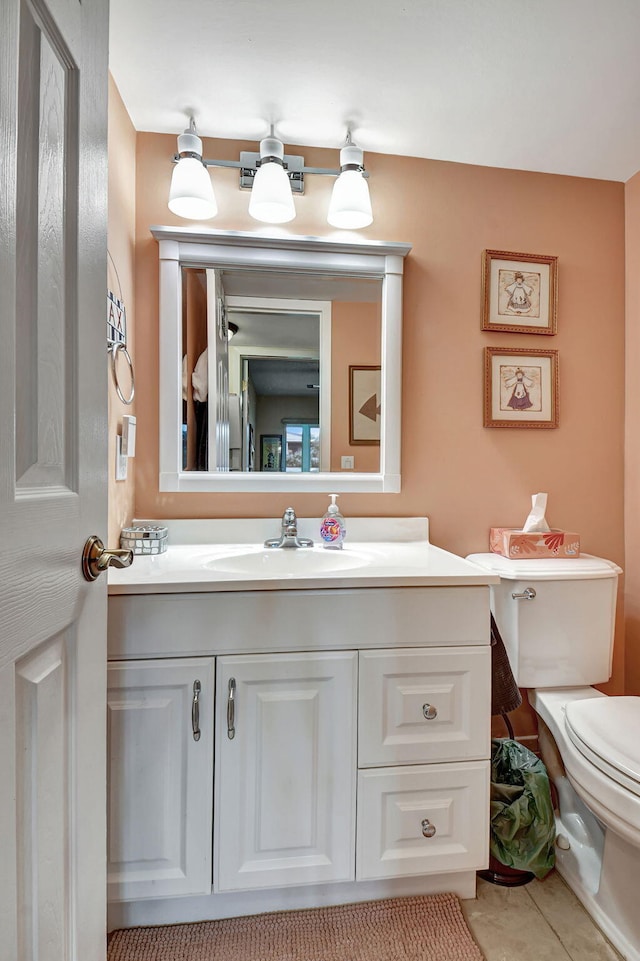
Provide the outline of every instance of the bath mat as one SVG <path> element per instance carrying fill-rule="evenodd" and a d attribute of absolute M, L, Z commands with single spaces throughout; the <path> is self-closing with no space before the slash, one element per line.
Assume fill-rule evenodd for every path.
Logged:
<path fill-rule="evenodd" d="M 122 930 L 115 932 L 109 944 L 108 961 L 482 961 L 483 957 L 468 929 L 457 897 L 451 893 L 431 896 L 389 899 L 380 901 L 274 913 L 215 921 Z"/>

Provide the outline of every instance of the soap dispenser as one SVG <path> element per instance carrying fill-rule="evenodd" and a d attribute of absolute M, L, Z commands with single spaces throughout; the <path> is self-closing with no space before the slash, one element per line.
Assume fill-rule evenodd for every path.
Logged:
<path fill-rule="evenodd" d="M 344 518 L 336 504 L 337 494 L 330 495 L 332 501 L 322 519 L 320 530 L 320 536 L 322 541 L 323 547 L 330 549 L 342 549 L 344 540 L 346 535 L 346 527 Z"/>

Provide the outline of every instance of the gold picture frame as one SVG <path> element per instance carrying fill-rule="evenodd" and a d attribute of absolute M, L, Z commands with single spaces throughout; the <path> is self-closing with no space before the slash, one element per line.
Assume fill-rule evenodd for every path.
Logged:
<path fill-rule="evenodd" d="M 349 365 L 349 445 L 380 445 L 381 403 L 381 366 L 361 366 Z"/>
<path fill-rule="evenodd" d="M 558 395 L 558 350 L 532 350 L 525 348 L 502 348 L 486 347 L 485 352 L 484 400 L 484 427 L 550 429 L 559 427 Z"/>
<path fill-rule="evenodd" d="M 557 257 L 495 250 L 484 250 L 482 257 L 482 330 L 532 334 L 553 335 L 557 334 Z"/>

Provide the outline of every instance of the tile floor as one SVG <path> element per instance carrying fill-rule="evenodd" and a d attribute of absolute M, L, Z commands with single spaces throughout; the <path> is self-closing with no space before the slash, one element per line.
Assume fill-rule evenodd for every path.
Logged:
<path fill-rule="evenodd" d="M 504 888 L 479 879 L 476 900 L 462 901 L 463 910 L 470 928 L 487 961 L 622 961 L 621 956 L 610 944 L 559 875 L 554 871 L 543 882 L 533 881 L 524 887 Z"/>

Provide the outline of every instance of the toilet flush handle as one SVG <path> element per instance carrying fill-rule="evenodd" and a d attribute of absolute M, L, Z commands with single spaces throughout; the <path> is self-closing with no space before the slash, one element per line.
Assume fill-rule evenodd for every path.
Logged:
<path fill-rule="evenodd" d="M 515 600 L 534 600 L 536 596 L 536 590 L 528 586 L 522 593 L 512 593 L 512 598 Z"/>

